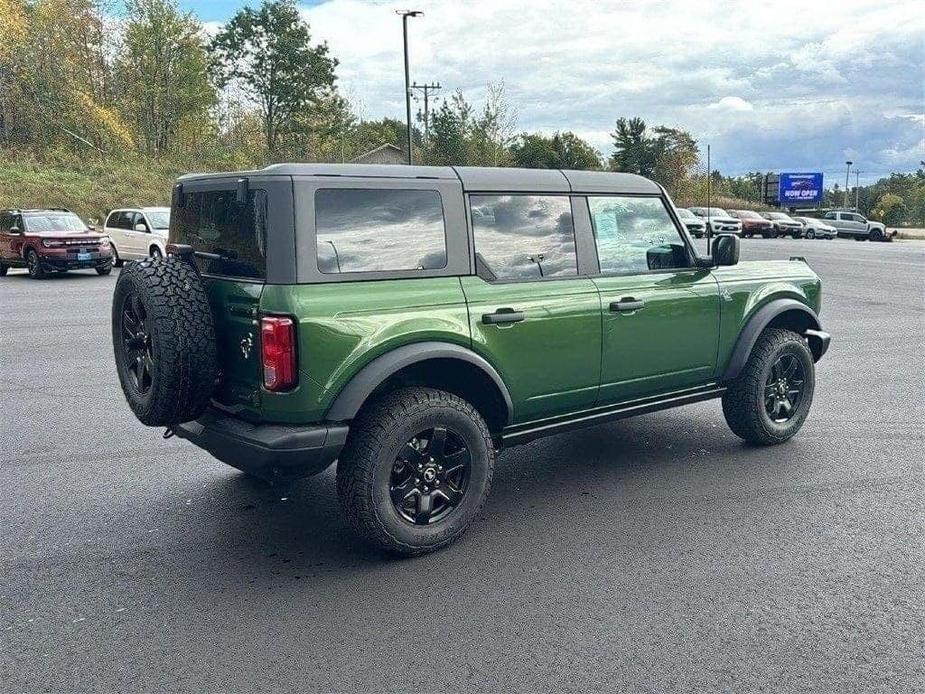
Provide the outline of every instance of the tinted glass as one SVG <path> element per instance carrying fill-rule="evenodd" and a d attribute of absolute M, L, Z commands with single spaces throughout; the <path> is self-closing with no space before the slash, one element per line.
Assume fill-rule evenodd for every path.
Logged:
<path fill-rule="evenodd" d="M 629 274 L 669 268 L 688 267 L 688 258 L 686 247 L 661 200 L 656 198 L 612 197 L 589 197 L 588 201 L 601 269 L 603 274 Z"/>
<path fill-rule="evenodd" d="M 27 231 L 34 232 L 78 232 L 85 231 L 87 228 L 83 221 L 75 214 L 69 213 L 48 212 L 46 213 L 30 213 L 24 217 Z"/>
<path fill-rule="evenodd" d="M 501 195 L 472 195 L 470 201 L 476 254 L 482 270 L 487 270 L 493 279 L 512 280 L 537 279 L 548 277 L 564 277 L 577 275 L 577 261 L 574 228 L 570 199 L 566 196 Z"/>
<path fill-rule="evenodd" d="M 184 192 L 182 204 L 174 213 L 176 243 L 191 245 L 194 250 L 219 256 L 215 258 L 196 257 L 196 261 L 201 271 L 207 274 L 257 279 L 266 278 L 267 192 L 261 189 L 250 189 L 246 203 L 240 204 L 236 202 L 236 189 L 221 190 Z"/>
<path fill-rule="evenodd" d="M 438 192 L 431 190 L 319 189 L 315 194 L 316 244 L 319 270 L 326 274 L 420 270 L 433 270 L 447 267 L 446 241 L 442 202 Z"/>
<path fill-rule="evenodd" d="M 0 232 L 4 232 L 9 231 L 11 225 L 11 216 L 6 213 L 0 213 Z"/>

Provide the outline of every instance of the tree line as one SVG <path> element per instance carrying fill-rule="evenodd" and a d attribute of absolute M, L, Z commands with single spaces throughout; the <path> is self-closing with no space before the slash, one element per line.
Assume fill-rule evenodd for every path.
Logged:
<path fill-rule="evenodd" d="M 176 0 L 126 0 L 120 15 L 113 14 L 113 0 L 0 0 L 0 144 L 7 148 L 23 148 L 37 156 L 66 152 L 83 158 L 169 160 L 181 168 L 246 168 L 283 160 L 331 162 L 348 161 L 385 143 L 406 146 L 406 124 L 393 118 L 362 119 L 337 82 L 338 61 L 325 43 L 316 41 L 293 0 L 265 0 L 260 6 L 243 8 L 210 37 L 194 14 L 181 11 Z M 611 170 L 638 173 L 663 183 L 679 204 L 704 203 L 708 180 L 715 195 L 758 202 L 760 172 L 733 178 L 702 170 L 697 141 L 687 131 L 662 125 L 650 126 L 640 118 L 617 118 L 611 134 L 613 153 L 605 158 L 592 144 L 569 130 L 549 134 L 521 131 L 502 82 L 488 85 L 482 103 L 473 103 L 458 89 L 428 114 L 419 112 L 411 130 L 416 162 L 438 165 L 470 165 Z M 881 212 L 902 219 L 920 213 L 922 189 L 892 181 L 872 190 L 871 215 Z"/>

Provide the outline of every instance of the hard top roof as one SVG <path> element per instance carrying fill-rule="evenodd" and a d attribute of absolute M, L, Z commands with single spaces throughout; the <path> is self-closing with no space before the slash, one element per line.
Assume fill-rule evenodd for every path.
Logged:
<path fill-rule="evenodd" d="M 181 182 L 199 180 L 264 176 L 328 177 L 407 179 L 460 180 L 466 192 L 525 192 L 658 194 L 662 191 L 655 182 L 635 174 L 595 171 L 485 167 L 453 167 L 386 165 L 283 163 L 271 165 L 262 169 L 246 171 L 184 175 L 177 180 Z"/>

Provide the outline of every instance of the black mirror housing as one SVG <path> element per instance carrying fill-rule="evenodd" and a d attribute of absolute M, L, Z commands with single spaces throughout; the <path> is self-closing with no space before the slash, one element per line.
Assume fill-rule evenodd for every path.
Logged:
<path fill-rule="evenodd" d="M 735 265 L 739 262 L 740 248 L 740 240 L 738 236 L 727 234 L 719 234 L 713 241 L 711 247 L 711 253 L 714 266 L 730 266 Z"/>

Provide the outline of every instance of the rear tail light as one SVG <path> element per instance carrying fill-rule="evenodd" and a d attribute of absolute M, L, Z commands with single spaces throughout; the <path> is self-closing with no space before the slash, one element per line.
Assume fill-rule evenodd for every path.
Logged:
<path fill-rule="evenodd" d="M 267 390 L 275 392 L 290 390 L 298 384 L 295 324 L 290 317 L 268 316 L 261 319 L 261 350 L 264 386 Z"/>

